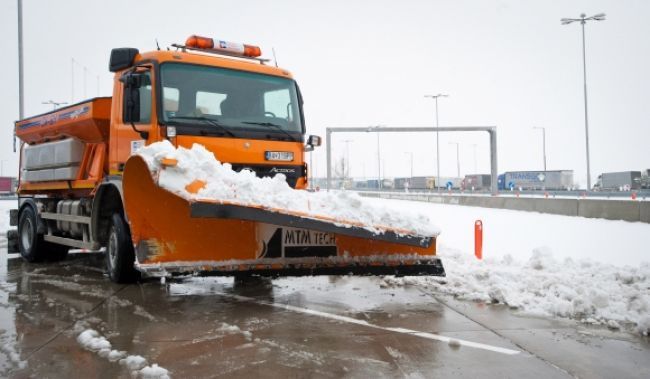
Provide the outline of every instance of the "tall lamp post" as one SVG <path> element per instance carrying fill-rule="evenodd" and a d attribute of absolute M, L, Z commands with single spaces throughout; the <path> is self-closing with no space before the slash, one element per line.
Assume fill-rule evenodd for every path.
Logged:
<path fill-rule="evenodd" d="M 377 169 L 378 189 L 382 190 L 381 189 L 382 187 L 381 178 L 381 163 L 380 142 L 380 134 L 377 130 Z M 381 127 L 381 125 L 376 125 L 378 126 L 371 126 L 367 128 L 367 132 L 371 132 Z"/>
<path fill-rule="evenodd" d="M 17 10 L 18 42 L 18 81 L 19 97 L 19 120 L 22 120 L 24 117 L 24 77 L 23 54 L 23 38 L 22 15 L 22 0 L 17 0 Z M 13 146 L 13 151 L 16 152 L 16 131 L 14 125 Z"/>
<path fill-rule="evenodd" d="M 382 189 L 381 172 L 381 162 L 380 143 L 380 133 L 377 133 L 377 153 L 378 159 L 377 163 L 378 167 L 378 189 L 380 190 Z"/>
<path fill-rule="evenodd" d="M 544 170 L 545 171 L 547 171 L 547 167 L 546 148 L 545 127 L 533 127 L 533 129 L 538 129 L 542 130 L 543 142 L 543 158 L 544 166 L 543 164 Z"/>
<path fill-rule="evenodd" d="M 436 186 L 439 193 L 440 190 L 440 159 L 439 136 L 439 132 L 440 131 L 436 130 L 436 149 L 437 159 Z M 450 95 L 444 94 L 440 94 L 440 93 L 436 95 L 425 95 L 424 98 L 431 98 L 435 100 L 435 106 L 436 128 L 440 127 L 439 126 L 438 111 L 438 97 L 447 97 Z"/>
<path fill-rule="evenodd" d="M 23 49 L 23 39 L 22 16 L 22 0 L 17 0 L 18 20 L 18 59 L 19 79 L 18 77 L 19 85 L 19 118 L 21 121 L 24 117 L 24 84 Z"/>
<path fill-rule="evenodd" d="M 586 65 L 585 31 L 585 25 L 587 21 L 604 21 L 606 16 L 603 12 L 590 17 L 586 17 L 586 14 L 582 13 L 579 18 L 575 19 L 569 18 L 561 18 L 561 25 L 567 25 L 576 22 L 580 22 L 582 27 L 583 67 L 584 91 L 584 102 L 585 124 L 586 146 L 587 170 L 587 190 L 591 189 L 590 161 L 589 148 L 588 118 L 587 101 L 587 88 Z"/>
<path fill-rule="evenodd" d="M 350 142 L 355 142 L 352 140 L 349 139 L 341 141 L 344 142 L 346 147 L 345 154 L 346 163 L 348 170 L 348 175 L 351 179 L 351 166 L 350 162 L 349 145 Z"/>

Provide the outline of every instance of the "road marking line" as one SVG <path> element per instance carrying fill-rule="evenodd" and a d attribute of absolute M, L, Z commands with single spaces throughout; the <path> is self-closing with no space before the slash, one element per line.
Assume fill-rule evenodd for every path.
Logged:
<path fill-rule="evenodd" d="M 397 327 L 385 327 L 370 323 L 366 321 L 344 316 L 285 304 L 270 302 L 249 297 L 220 292 L 216 294 L 242 301 L 256 303 L 295 312 L 332 319 L 352 324 L 398 333 L 412 335 L 427 339 L 448 343 L 453 340 L 462 346 L 490 351 L 508 355 L 515 355 L 520 353 L 520 351 L 459 339 L 448 337 L 441 335 L 409 329 Z"/>

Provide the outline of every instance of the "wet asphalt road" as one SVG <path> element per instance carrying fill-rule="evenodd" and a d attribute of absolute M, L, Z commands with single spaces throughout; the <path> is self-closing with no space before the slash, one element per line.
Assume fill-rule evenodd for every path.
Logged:
<path fill-rule="evenodd" d="M 235 283 L 232 278 L 195 278 L 171 282 L 150 281 L 135 285 L 115 285 L 103 275 L 101 255 L 75 254 L 62 263 L 28 264 L 11 255 L 8 260 L 4 246 L 0 251 L 0 377 L 68 378 L 72 377 L 129 378 L 132 374 L 125 366 L 83 349 L 76 340 L 81 328 L 94 328 L 111 342 L 112 348 L 139 355 L 167 369 L 172 377 L 323 377 L 380 378 L 384 377 L 551 378 L 579 377 L 592 378 L 650 378 L 650 340 L 631 334 L 577 324 L 571 321 L 523 317 L 504 307 L 457 301 L 413 287 L 381 288 L 379 278 L 355 277 L 292 278 Z"/>

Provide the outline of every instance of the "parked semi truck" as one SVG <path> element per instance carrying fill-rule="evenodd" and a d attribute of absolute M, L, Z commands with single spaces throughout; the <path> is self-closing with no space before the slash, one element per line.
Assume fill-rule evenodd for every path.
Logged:
<path fill-rule="evenodd" d="M 623 172 L 615 172 L 603 173 L 597 177 L 598 179 L 593 189 L 596 191 L 625 191 L 641 189 L 643 186 L 641 171 L 625 171 Z"/>
<path fill-rule="evenodd" d="M 552 171 L 522 171 L 506 172 L 498 176 L 498 190 L 568 190 L 574 187 L 573 170 L 554 170 Z"/>
<path fill-rule="evenodd" d="M 106 258 L 106 269 L 113 282 L 130 282 L 142 275 L 163 276 L 181 274 L 227 275 L 380 274 L 441 275 L 445 272 L 435 254 L 435 236 L 424 236 L 383 225 L 362 225 L 320 216 L 307 217 L 291 210 L 271 209 L 210 201 L 189 201 L 158 186 L 145 161 L 136 151 L 144 146 L 167 139 L 173 146 L 189 148 L 194 144 L 202 145 L 235 170 L 251 170 L 261 177 L 283 173 L 290 187 L 301 189 L 307 188 L 308 168 L 303 155 L 320 144 L 320 137 L 306 136 L 300 89 L 290 73 L 284 69 L 267 65 L 258 47 L 191 35 L 183 45 L 174 45 L 175 51 L 163 50 L 141 53 L 136 48 L 116 48 L 111 51 L 109 69 L 114 75 L 113 97 L 96 98 L 15 122 L 15 134 L 21 140 L 18 208 L 10 213 L 10 224 L 18 228 L 7 237 L 18 242 L 19 253 L 29 262 L 64 259 L 70 248 L 104 250 Z M 291 256 L 281 238 L 297 230 L 308 237 L 291 246 Z M 161 170 L 175 169 L 172 159 Z"/>
<path fill-rule="evenodd" d="M 15 193 L 16 187 L 16 178 L 12 177 L 0 177 L 0 195 L 5 194 L 3 195 L 11 194 Z"/>
<path fill-rule="evenodd" d="M 466 190 L 475 191 L 485 190 L 491 188 L 491 174 L 475 174 L 473 175 L 466 175 L 462 183 L 462 188 Z"/>

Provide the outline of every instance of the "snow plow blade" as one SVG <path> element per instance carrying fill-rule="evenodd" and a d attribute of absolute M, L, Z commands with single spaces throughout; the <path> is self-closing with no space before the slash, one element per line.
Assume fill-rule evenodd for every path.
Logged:
<path fill-rule="evenodd" d="M 126 213 L 136 254 L 136 268 L 146 276 L 255 274 L 265 276 L 340 275 L 348 274 L 363 275 L 444 275 L 444 269 L 436 254 L 436 236 L 417 236 L 411 232 L 382 226 L 367 225 L 282 209 L 210 199 L 187 199 L 158 186 L 145 161 L 140 156 L 132 156 L 125 165 L 123 177 L 123 191 Z"/>

